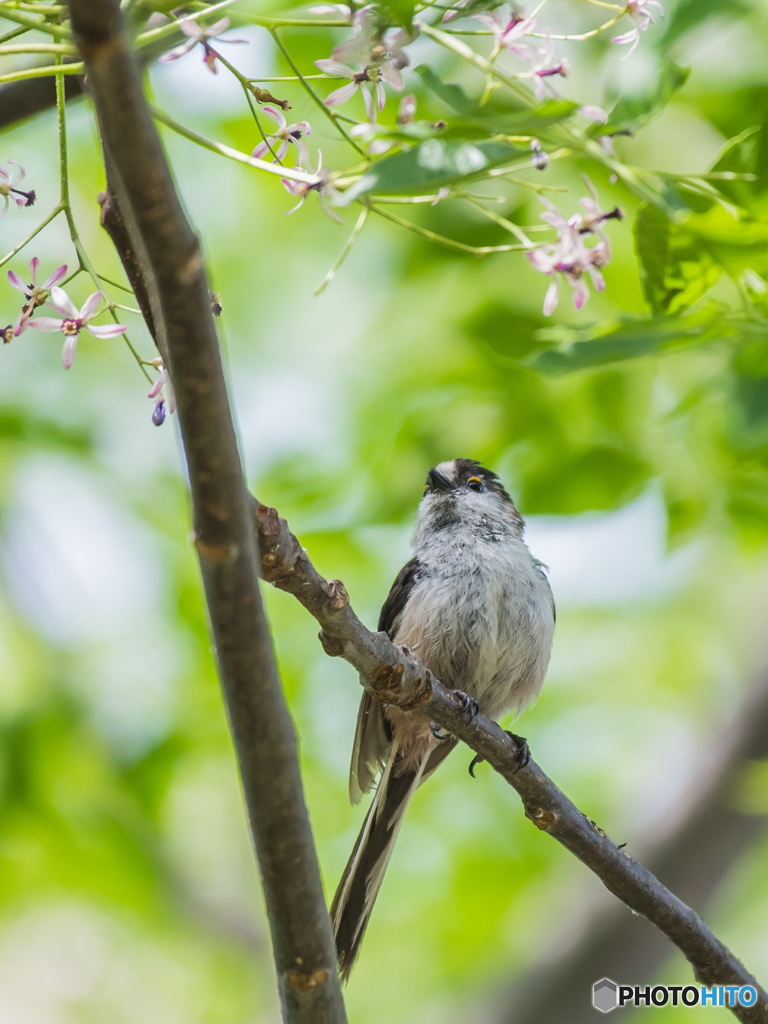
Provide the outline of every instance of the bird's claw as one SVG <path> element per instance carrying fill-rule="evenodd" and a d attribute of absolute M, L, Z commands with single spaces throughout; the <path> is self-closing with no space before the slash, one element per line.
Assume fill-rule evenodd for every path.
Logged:
<path fill-rule="evenodd" d="M 432 734 L 437 740 L 442 741 L 450 738 L 450 733 L 441 733 L 439 723 L 432 721 L 429 725 L 430 730 Z"/>
<path fill-rule="evenodd" d="M 506 730 L 507 735 L 517 744 L 518 750 L 518 762 L 517 766 L 514 770 L 515 773 L 527 766 L 531 758 L 530 748 L 526 739 Z M 474 770 L 475 766 L 484 762 L 485 758 L 478 754 L 473 758 L 468 767 L 469 774 L 473 778 L 475 778 Z"/>
<path fill-rule="evenodd" d="M 479 706 L 477 700 L 469 696 L 461 690 L 452 690 L 452 696 L 458 701 L 461 711 L 467 715 L 467 724 L 471 723 L 479 713 Z"/>
<path fill-rule="evenodd" d="M 518 764 L 514 771 L 517 772 L 528 765 L 531 759 L 531 752 L 526 738 L 505 730 L 507 734 L 518 746 Z"/>

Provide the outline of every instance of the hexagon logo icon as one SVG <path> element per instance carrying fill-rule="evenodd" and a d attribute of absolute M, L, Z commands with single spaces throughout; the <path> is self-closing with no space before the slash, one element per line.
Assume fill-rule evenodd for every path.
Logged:
<path fill-rule="evenodd" d="M 608 1013 L 615 1009 L 618 1005 L 618 985 L 610 979 L 604 978 L 593 984 L 592 997 L 592 1004 L 594 1008 L 603 1013 Z"/>

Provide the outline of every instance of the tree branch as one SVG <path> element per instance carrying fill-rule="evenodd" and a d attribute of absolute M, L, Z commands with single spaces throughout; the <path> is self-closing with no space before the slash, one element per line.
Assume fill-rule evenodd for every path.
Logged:
<path fill-rule="evenodd" d="M 278 588 L 294 595 L 321 625 L 320 639 L 327 654 L 342 657 L 358 670 L 363 686 L 377 699 L 413 710 L 441 724 L 484 758 L 520 794 L 528 819 L 563 845 L 595 873 L 614 895 L 661 930 L 685 955 L 700 982 L 707 985 L 752 985 L 758 992 L 758 1001 L 753 1007 L 731 1007 L 737 1019 L 754 1024 L 768 1022 L 768 994 L 695 913 L 640 864 L 615 845 L 596 824 L 586 817 L 556 786 L 533 760 L 518 772 L 518 745 L 496 724 L 479 715 L 469 724 L 457 700 L 410 652 L 393 644 L 384 633 L 371 633 L 353 612 L 345 589 L 339 581 L 326 581 L 316 570 L 305 551 L 275 510 L 255 503 L 252 508 L 261 548 L 263 578 Z"/>
<path fill-rule="evenodd" d="M 345 1016 L 335 964 L 335 950 L 299 774 L 295 732 L 281 690 L 258 584 L 258 557 L 199 243 L 183 213 L 157 132 L 143 96 L 137 63 L 128 47 L 118 0 L 69 0 L 74 37 L 85 63 L 98 117 L 111 182 L 147 287 L 158 344 L 174 385 L 192 500 L 195 542 L 202 573 L 218 664 L 263 882 L 284 1017 L 291 1024 L 342 1024 Z"/>
<path fill-rule="evenodd" d="M 768 758 L 768 673 L 763 671 L 731 726 L 718 731 L 714 750 L 715 765 L 709 755 L 707 769 L 699 772 L 697 791 L 690 796 L 687 809 L 681 808 L 673 831 L 645 855 L 651 869 L 687 901 L 704 909 L 713 899 L 731 868 L 766 830 L 766 816 L 740 809 L 737 792 L 744 772 L 750 764 Z M 660 934 L 640 918 L 628 915 L 613 902 L 608 908 L 601 904 L 585 933 L 557 957 L 548 957 L 505 991 L 496 995 L 480 1018 L 487 1024 L 501 1024 L 508 1021 L 525 1024 L 567 1019 L 570 1024 L 591 1024 L 595 1014 L 590 1004 L 574 1005 L 573 991 L 587 990 L 590 984 L 604 976 L 628 983 L 652 978 L 668 958 L 669 951 Z"/>
<path fill-rule="evenodd" d="M 54 76 L 29 79 L 0 85 L 0 130 L 17 124 L 41 112 L 56 107 L 56 94 Z M 83 90 L 80 76 L 67 74 L 64 78 L 65 97 L 68 101 L 82 95 Z"/>

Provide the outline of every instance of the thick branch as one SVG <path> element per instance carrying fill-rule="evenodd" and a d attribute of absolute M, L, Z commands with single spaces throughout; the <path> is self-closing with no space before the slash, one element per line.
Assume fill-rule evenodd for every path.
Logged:
<path fill-rule="evenodd" d="M 585 863 L 620 900 L 664 932 L 691 963 L 698 981 L 708 985 L 752 985 L 758 991 L 758 1002 L 753 1006 L 732 1008 L 739 1020 L 753 1024 L 768 1022 L 768 995 L 740 962 L 707 927 L 698 915 L 606 836 L 599 827 L 580 811 L 533 761 L 518 772 L 518 746 L 499 726 L 480 715 L 468 724 L 457 700 L 411 653 L 393 644 L 384 633 L 371 633 L 354 614 L 342 583 L 322 578 L 287 525 L 273 509 L 254 503 L 253 513 L 260 540 L 263 578 L 278 588 L 294 595 L 322 626 L 320 637 L 327 654 L 344 658 L 359 671 L 362 684 L 376 698 L 425 715 L 453 733 L 490 763 L 521 796 L 527 817 Z"/>
<path fill-rule="evenodd" d="M 335 950 L 301 786 L 294 729 L 284 701 L 258 587 L 258 557 L 199 244 L 183 212 L 160 142 L 143 96 L 137 64 L 128 47 L 117 0 L 69 0 L 75 40 L 84 59 L 100 125 L 110 177 L 134 252 L 143 272 L 160 350 L 173 380 L 192 497 L 195 543 L 202 571 L 218 666 L 237 752 L 247 807 L 262 875 L 285 1019 L 290 1022 L 343 1022 L 345 1017 L 335 965 Z"/>

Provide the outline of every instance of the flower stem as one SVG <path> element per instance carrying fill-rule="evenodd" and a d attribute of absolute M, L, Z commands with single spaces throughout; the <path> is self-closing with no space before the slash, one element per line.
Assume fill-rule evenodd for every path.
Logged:
<path fill-rule="evenodd" d="M 82 243 L 71 206 L 69 187 L 66 115 L 66 101 L 63 78 L 59 74 L 56 78 L 56 97 L 59 149 L 60 195 L 60 205 L 65 214 L 72 242 L 81 267 L 91 278 L 97 290 L 103 291 L 101 281 Z M 149 381 L 151 377 L 143 367 L 141 358 L 125 332 L 121 337 Z M 109 298 L 105 292 L 105 297 L 113 320 L 117 323 L 118 319 Z M 62 61 L 62 57 L 57 55 L 57 65 Z"/>
<path fill-rule="evenodd" d="M 370 206 L 371 211 L 431 241 L 471 255 L 482 256 L 497 252 L 523 251 L 529 246 L 519 245 L 486 246 L 478 247 L 468 245 L 438 234 L 404 219 L 388 211 L 384 211 L 375 205 Z"/>
<path fill-rule="evenodd" d="M 364 207 L 360 214 L 356 223 L 346 243 L 339 256 L 330 269 L 318 287 L 314 290 L 313 295 L 318 296 L 333 279 L 345 259 L 356 241 L 366 222 L 370 212 L 370 207 Z"/>
<path fill-rule="evenodd" d="M 150 107 L 151 111 L 155 119 L 173 131 L 192 142 L 202 147 L 220 155 L 271 174 L 308 184 L 317 184 L 318 180 L 317 176 L 297 168 L 290 168 L 273 164 L 247 155 L 224 144 L 210 140 L 196 133 L 177 122 L 163 111 L 155 107 Z"/>
<path fill-rule="evenodd" d="M 51 212 L 32 232 L 10 251 L 0 259 L 0 268 L 11 259 L 31 241 L 57 216 L 64 210 L 60 202 Z"/>

